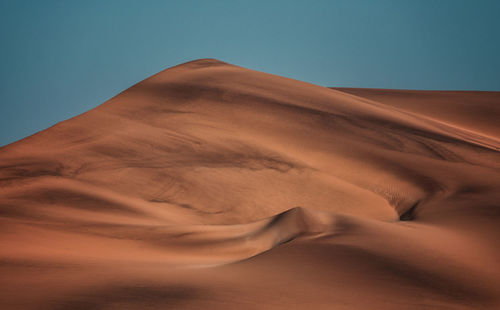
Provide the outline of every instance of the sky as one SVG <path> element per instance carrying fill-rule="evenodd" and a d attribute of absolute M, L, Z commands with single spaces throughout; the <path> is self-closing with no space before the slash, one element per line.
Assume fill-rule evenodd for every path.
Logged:
<path fill-rule="evenodd" d="M 115 0 L 31 0 L 0 0 L 0 146 L 8 144 L 91 109 L 143 79 L 168 67 L 199 58 L 214 58 L 237 65 L 325 86 L 449 90 L 500 90 L 500 1 L 494 0 L 365 0 L 302 0 L 195 1 Z"/>

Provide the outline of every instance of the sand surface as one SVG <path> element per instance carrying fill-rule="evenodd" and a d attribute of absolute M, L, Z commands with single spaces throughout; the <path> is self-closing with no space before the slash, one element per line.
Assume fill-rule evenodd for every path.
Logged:
<path fill-rule="evenodd" d="M 444 92 L 327 88 L 239 67 L 211 59 L 201 59 L 164 70 L 125 91 L 95 109 L 0 149 L 0 309 L 499 309 L 500 303 L 500 92 Z"/>

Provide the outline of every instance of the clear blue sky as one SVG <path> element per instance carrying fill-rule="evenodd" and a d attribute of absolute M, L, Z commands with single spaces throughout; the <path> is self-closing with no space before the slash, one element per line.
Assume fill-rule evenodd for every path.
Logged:
<path fill-rule="evenodd" d="M 500 90 L 500 1 L 492 0 L 419 0 L 407 1 L 403 0 L 275 1 L 216 1 L 90 0 L 80 1 L 74 0 L 48 1 L 0 0 L 0 146 L 12 142 L 94 107 L 139 81 L 165 68 L 193 59 L 210 57 L 250 68 L 327 86 L 424 89 Z"/>

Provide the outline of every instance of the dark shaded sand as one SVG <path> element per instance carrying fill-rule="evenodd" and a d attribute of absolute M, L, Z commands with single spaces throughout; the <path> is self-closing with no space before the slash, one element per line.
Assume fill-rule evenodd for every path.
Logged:
<path fill-rule="evenodd" d="M 0 271 L 0 309 L 498 309 L 500 305 L 500 173 L 500 92 L 436 92 L 360 89 L 331 89 L 238 67 L 211 59 L 202 59 L 170 68 L 128 89 L 97 108 L 0 149 L 0 214 L 1 218 Z"/>

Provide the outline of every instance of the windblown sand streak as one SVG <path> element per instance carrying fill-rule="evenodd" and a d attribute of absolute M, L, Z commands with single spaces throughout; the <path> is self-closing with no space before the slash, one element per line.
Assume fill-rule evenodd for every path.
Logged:
<path fill-rule="evenodd" d="M 499 147 L 500 92 L 439 92 L 357 89 L 331 89 L 238 67 L 211 59 L 202 59 L 167 69 L 128 89 L 97 108 L 0 149 L 0 209 L 2 237 L 0 255 L 0 308 L 5 309 L 326 309 L 494 309 L 500 307 L 500 251 L 498 247 L 500 208 L 500 158 Z"/>

